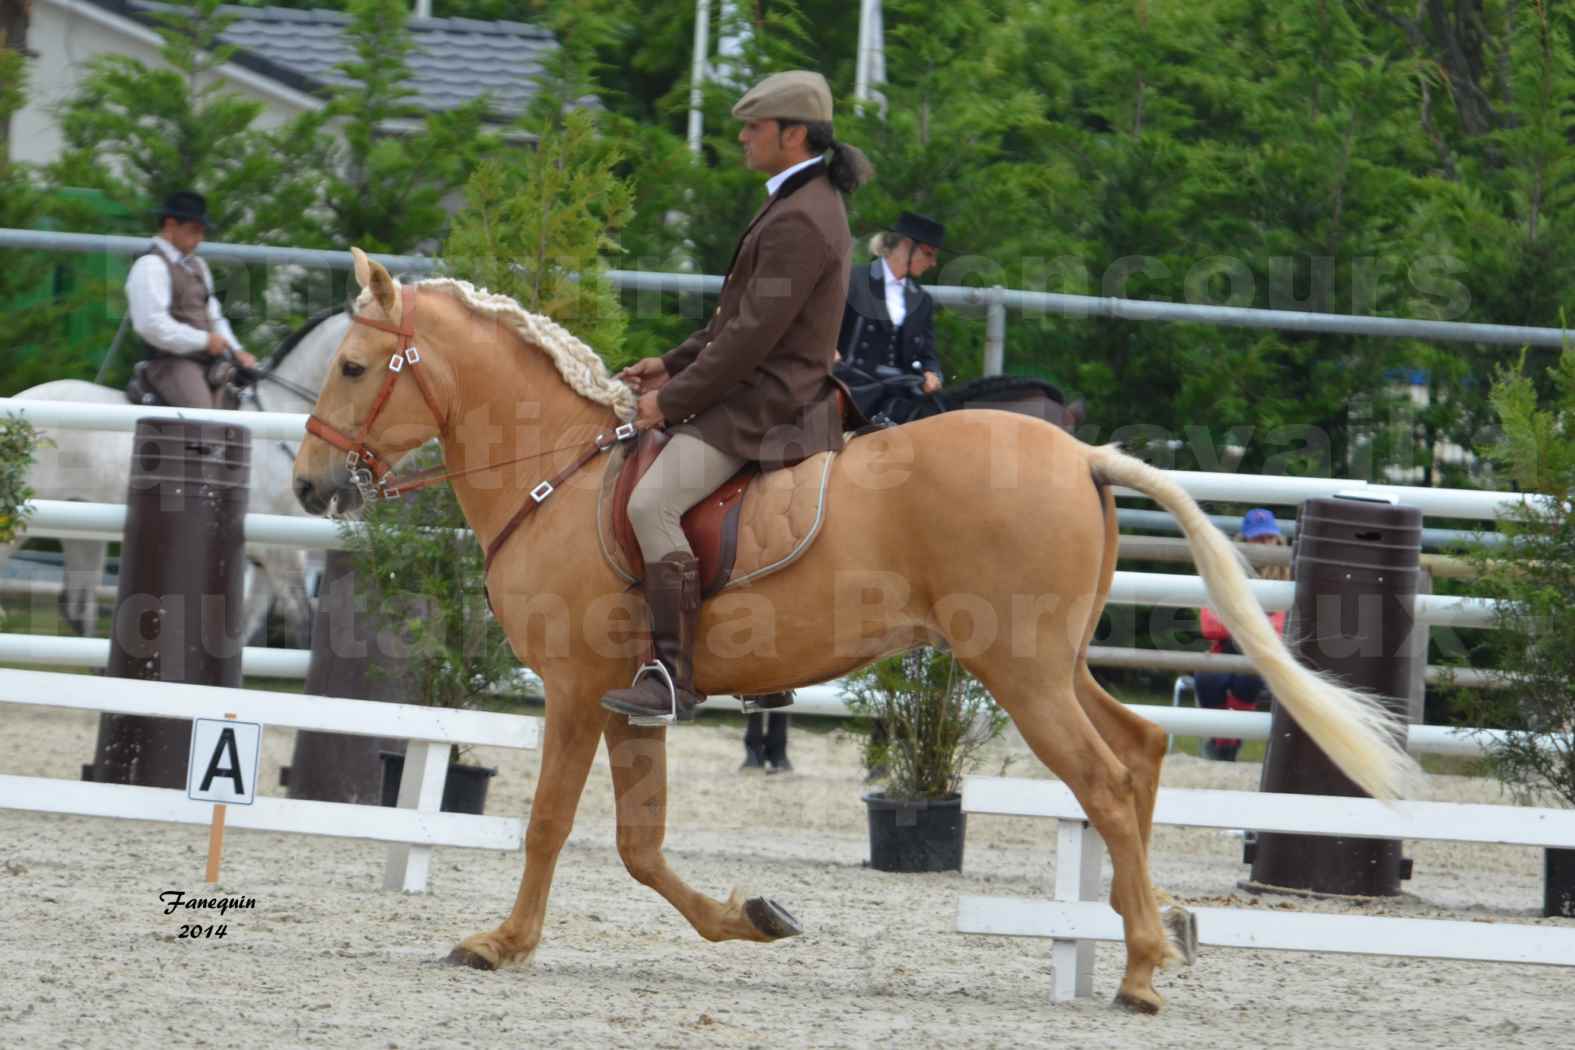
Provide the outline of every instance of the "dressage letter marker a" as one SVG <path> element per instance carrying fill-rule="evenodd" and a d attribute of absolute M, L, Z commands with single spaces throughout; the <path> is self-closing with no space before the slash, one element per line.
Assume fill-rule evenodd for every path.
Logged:
<path fill-rule="evenodd" d="M 226 804 L 250 805 L 254 802 L 262 728 L 259 723 L 236 723 L 234 714 L 226 714 L 226 720 L 194 719 L 190 751 L 187 792 L 190 799 L 214 802 L 205 881 L 211 884 L 218 882 Z"/>

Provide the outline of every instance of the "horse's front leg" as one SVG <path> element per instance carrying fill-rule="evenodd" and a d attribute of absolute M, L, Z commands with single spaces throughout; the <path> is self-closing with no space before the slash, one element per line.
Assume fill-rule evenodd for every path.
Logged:
<path fill-rule="evenodd" d="M 268 563 L 263 557 L 254 556 L 249 560 L 247 577 L 244 586 L 240 636 L 246 644 L 267 645 L 266 626 L 274 595 L 274 578 Z"/>
<path fill-rule="evenodd" d="M 64 555 L 63 588 L 61 602 L 62 616 L 77 634 L 86 637 L 96 636 L 98 623 L 98 609 L 97 588 L 102 583 L 107 547 L 105 541 L 83 541 L 69 540 L 62 543 Z"/>
<path fill-rule="evenodd" d="M 494 930 L 469 936 L 449 954 L 448 962 L 492 970 L 509 963 L 527 961 L 540 941 L 548 895 L 558 857 L 569 835 L 607 713 L 598 704 L 600 692 L 590 697 L 581 692 L 553 690 L 549 685 L 546 722 L 538 782 L 525 839 L 525 867 L 513 910 L 505 921 Z"/>
<path fill-rule="evenodd" d="M 747 898 L 736 888 L 725 903 L 694 890 L 669 866 L 661 849 L 665 838 L 667 782 L 665 728 L 636 728 L 623 717 L 615 715 L 607 720 L 605 733 L 614 783 L 617 812 L 617 847 L 629 874 L 667 900 L 709 941 L 733 940 L 772 941 L 796 935 L 802 931 L 793 916 L 768 898 Z"/>

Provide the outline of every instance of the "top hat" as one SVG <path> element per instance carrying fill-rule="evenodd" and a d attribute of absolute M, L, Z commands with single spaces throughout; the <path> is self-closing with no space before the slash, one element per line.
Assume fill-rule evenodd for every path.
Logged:
<path fill-rule="evenodd" d="M 181 221 L 193 221 L 201 223 L 205 228 L 210 225 L 206 212 L 206 200 L 201 194 L 187 190 L 180 190 L 169 195 L 159 212 L 160 222 L 165 218 L 171 218 Z"/>
<path fill-rule="evenodd" d="M 945 233 L 944 225 L 928 217 L 907 211 L 901 213 L 897 221 L 892 228 L 892 232 L 912 240 L 916 243 L 930 246 L 938 250 L 942 247 Z"/>
<path fill-rule="evenodd" d="M 1242 520 L 1241 539 L 1250 540 L 1268 535 L 1281 536 L 1281 531 L 1272 511 L 1266 508 L 1254 508 L 1246 513 Z"/>

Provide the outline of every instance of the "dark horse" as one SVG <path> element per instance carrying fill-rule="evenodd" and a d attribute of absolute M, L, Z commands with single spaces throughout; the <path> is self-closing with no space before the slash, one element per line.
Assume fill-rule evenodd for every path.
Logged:
<path fill-rule="evenodd" d="M 921 378 L 893 368 L 879 367 L 874 375 L 851 367 L 838 368 L 838 376 L 846 382 L 859 405 L 872 419 L 878 414 L 899 425 L 947 412 L 965 409 L 990 409 L 1013 412 L 1045 420 L 1071 432 L 1085 420 L 1085 403 L 1080 399 L 1068 403 L 1062 391 L 1054 384 L 1037 378 L 1018 376 L 989 376 L 946 387 L 928 395 L 921 393 Z"/>

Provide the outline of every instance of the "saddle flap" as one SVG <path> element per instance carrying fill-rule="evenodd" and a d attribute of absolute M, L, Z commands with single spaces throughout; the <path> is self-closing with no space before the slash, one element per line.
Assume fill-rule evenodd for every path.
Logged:
<path fill-rule="evenodd" d="M 728 581 L 736 552 L 739 511 L 749 481 L 759 473 L 758 465 L 750 464 L 685 513 L 681 520 L 683 531 L 699 561 L 702 592 L 708 596 L 721 589 Z M 668 442 L 668 434 L 660 429 L 641 433 L 632 453 L 610 468 L 618 471 L 612 494 L 611 521 L 612 531 L 625 560 L 637 578 L 645 576 L 643 556 L 627 513 L 629 500 L 635 488 Z"/>
<path fill-rule="evenodd" d="M 627 510 L 634 488 L 666 445 L 669 437 L 665 430 L 651 429 L 641 433 L 631 451 L 626 452 L 609 467 L 609 471 L 617 470 L 611 497 L 611 526 L 614 538 L 637 578 L 644 578 L 644 565 L 637 538 L 628 517 Z"/>
<path fill-rule="evenodd" d="M 707 598 L 733 583 L 742 583 L 773 572 L 796 560 L 816 534 L 824 517 L 824 497 L 834 454 L 825 451 L 793 467 L 764 472 L 751 463 L 683 515 L 680 524 L 699 561 L 702 592 Z M 644 562 L 627 513 L 629 496 L 666 443 L 666 435 L 647 431 L 632 449 L 615 450 L 603 483 L 598 523 L 604 554 L 613 568 L 632 583 L 644 577 Z"/>

